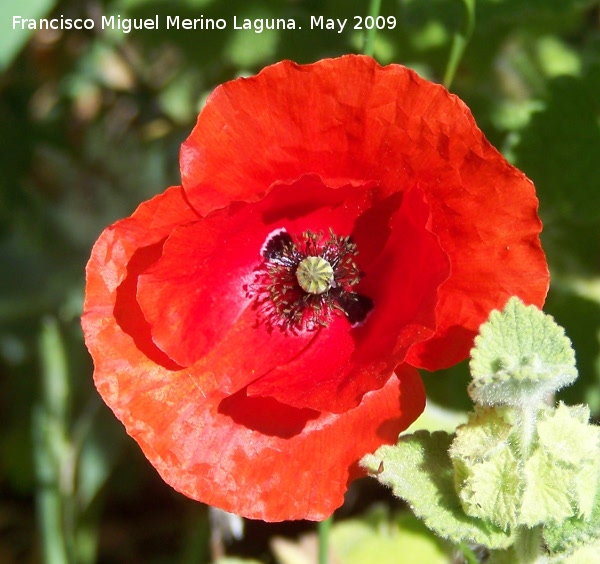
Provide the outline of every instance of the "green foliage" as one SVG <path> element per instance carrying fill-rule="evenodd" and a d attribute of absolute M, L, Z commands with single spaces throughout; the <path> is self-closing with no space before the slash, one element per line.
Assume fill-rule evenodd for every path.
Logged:
<path fill-rule="evenodd" d="M 398 555 L 402 553 L 402 558 L 414 562 L 426 562 L 430 564 L 443 564 L 448 562 L 448 547 L 441 541 L 432 536 L 423 523 L 407 512 L 402 512 L 392 517 L 382 508 L 373 510 L 359 519 L 350 519 L 335 523 L 332 529 L 330 542 L 333 555 L 332 560 L 341 564 L 362 564 L 366 562 L 376 562 L 380 564 L 394 564 L 398 562 Z"/>
<path fill-rule="evenodd" d="M 401 438 L 397 446 L 382 446 L 373 454 L 363 458 L 362 465 L 382 483 L 392 488 L 394 494 L 408 501 L 413 512 L 431 529 L 439 536 L 455 541 L 464 541 L 481 544 L 491 548 L 503 548 L 509 546 L 513 540 L 510 534 L 495 526 L 465 515 L 455 489 L 453 468 L 447 452 L 453 437 L 443 432 L 430 433 L 421 431 Z"/>
<path fill-rule="evenodd" d="M 363 459 L 363 465 L 396 495 L 406 500 L 415 514 L 435 533 L 456 543 L 476 542 L 495 550 L 492 561 L 533 561 L 542 555 L 542 540 L 548 554 L 562 559 L 599 541 L 600 427 L 589 424 L 590 410 L 586 405 L 568 406 L 561 402 L 553 409 L 542 400 L 577 377 L 573 351 L 563 329 L 548 315 L 513 298 L 501 312 L 494 311 L 482 326 L 471 354 L 472 383 L 470 393 L 476 405 L 467 422 L 457 428 L 455 434 L 418 432 L 400 438 L 397 446 L 385 446 Z M 499 551 L 510 547 L 512 553 Z"/>
<path fill-rule="evenodd" d="M 597 335 L 600 324 L 600 304 L 590 296 L 580 295 L 567 286 L 554 289 L 546 304 L 546 311 L 558 319 L 573 343 L 576 352 L 579 377 L 575 383 L 559 392 L 558 398 L 568 403 L 584 403 L 589 404 L 593 417 L 600 413 L 600 390 L 598 372 L 600 365 L 600 342 Z"/>
<path fill-rule="evenodd" d="M 515 150 L 515 161 L 536 183 L 540 200 L 540 211 L 546 227 L 542 238 L 554 276 L 555 286 L 561 290 L 560 300 L 563 304 L 568 298 L 577 305 L 584 298 L 589 298 L 580 287 L 600 277 L 600 241 L 597 236 L 600 223 L 599 206 L 591 203 L 600 185 L 600 175 L 595 156 L 600 153 L 600 103 L 597 93 L 600 88 L 600 65 L 598 61 L 599 51 L 596 44 L 585 57 L 592 62 L 577 76 L 563 76 L 552 79 L 547 85 L 547 93 L 543 99 L 543 109 L 533 114 L 528 127 L 524 129 Z M 572 335 L 580 359 L 581 373 L 587 379 L 579 384 L 579 399 L 582 395 L 581 388 L 585 387 L 585 400 L 590 402 L 595 413 L 598 409 L 598 340 L 595 336 L 600 325 L 600 312 L 597 298 L 593 298 L 594 303 L 588 303 L 585 314 L 580 307 L 576 310 L 571 307 L 555 311 Z"/>
<path fill-rule="evenodd" d="M 468 423 L 459 427 L 448 453 L 454 468 L 455 485 L 464 511 L 471 516 L 490 521 L 503 530 L 508 530 L 517 524 L 518 508 L 515 503 L 520 492 L 519 463 L 517 457 L 511 448 L 512 423 L 508 420 L 511 413 L 496 410 L 480 409 L 470 416 Z"/>
<path fill-rule="evenodd" d="M 1 24 L 0 41 L 0 74 L 10 64 L 17 53 L 33 35 L 33 31 L 28 28 L 18 25 L 13 30 L 13 16 L 18 15 L 24 18 L 38 18 L 46 16 L 51 10 L 57 2 L 56 0 L 22 0 L 19 4 L 18 11 L 14 11 L 14 4 L 7 2 L 3 2 L 0 6 L 0 20 Z"/>
<path fill-rule="evenodd" d="M 216 560 L 214 564 L 260 564 L 260 560 L 231 557 L 223 557 Z"/>
<path fill-rule="evenodd" d="M 451 433 L 455 430 L 457 426 L 465 422 L 467 418 L 466 412 L 445 408 L 428 399 L 424 412 L 417 418 L 405 432 L 411 432 L 414 430 L 427 430 L 431 432 L 438 431 L 445 431 Z"/>
<path fill-rule="evenodd" d="M 527 404 L 535 405 L 544 397 L 573 382 L 577 376 L 574 351 L 569 340 L 564 334 L 564 330 L 549 317 L 533 306 L 527 307 L 516 298 L 512 298 L 502 312 L 494 311 L 487 322 L 481 326 L 479 335 L 475 341 L 475 347 L 472 351 L 470 367 L 473 378 L 469 391 L 473 402 L 484 405 L 500 405 L 523 406 Z"/>
<path fill-rule="evenodd" d="M 549 84 L 549 92 L 544 110 L 533 115 L 531 123 L 523 135 L 517 150 L 517 162 L 531 177 L 539 188 L 542 212 L 551 215 L 560 214 L 571 222 L 588 224 L 600 220 L 600 208 L 586 205 L 590 194 L 594 192 L 600 184 L 600 173 L 594 155 L 600 154 L 600 101 L 597 94 L 600 89 L 600 66 L 592 66 L 580 77 L 563 76 L 552 80 Z"/>
<path fill-rule="evenodd" d="M 383 505 L 378 504 L 371 507 L 359 517 L 352 517 L 338 521 L 334 521 L 331 525 L 327 553 L 328 561 L 343 564 L 362 564 L 366 562 L 376 562 L 380 564 L 397 564 L 400 553 L 403 559 L 412 562 L 426 562 L 430 564 L 443 564 L 448 562 L 452 551 L 452 546 L 432 535 L 424 524 L 407 511 L 392 512 Z M 307 564 L 315 562 L 317 537 L 313 532 L 300 536 L 297 541 L 280 537 L 274 538 L 272 544 L 276 562 L 280 564 Z M 219 560 L 218 564 L 228 562 L 228 560 Z"/>
<path fill-rule="evenodd" d="M 577 548 L 588 546 L 593 543 L 598 543 L 600 538 L 600 496 L 596 491 L 596 495 L 589 499 L 590 504 L 592 504 L 590 517 L 584 520 L 578 516 L 573 516 L 559 523 L 552 523 L 544 528 L 544 540 L 548 548 L 551 553 L 568 553 Z M 587 487 L 592 487 L 597 486 L 597 476 L 590 476 L 591 480 Z"/>
<path fill-rule="evenodd" d="M 123 435 L 114 433 L 114 424 L 107 425 L 99 415 L 100 401 L 95 398 L 81 410 L 74 405 L 72 377 L 65 342 L 64 332 L 56 319 L 48 317 L 43 322 L 39 340 L 42 381 L 41 402 L 33 408 L 33 437 L 35 474 L 39 485 L 37 496 L 42 541 L 48 562 L 77 562 L 83 564 L 94 562 L 96 558 L 98 527 L 97 500 L 112 470 L 123 443 Z M 98 432 L 96 425 L 102 423 L 102 433 Z"/>
<path fill-rule="evenodd" d="M 546 523 L 560 523 L 573 516 L 589 518 L 596 493 L 599 468 L 598 457 L 600 453 L 600 428 L 588 424 L 589 410 L 581 406 L 568 407 L 561 403 L 555 410 L 545 407 L 538 412 L 536 428 L 529 454 L 525 457 L 521 456 L 520 430 L 510 409 L 477 408 L 468 423 L 459 427 L 449 452 L 454 466 L 456 484 L 463 507 L 467 514 L 489 521 L 506 530 L 522 525 L 528 527 Z"/>

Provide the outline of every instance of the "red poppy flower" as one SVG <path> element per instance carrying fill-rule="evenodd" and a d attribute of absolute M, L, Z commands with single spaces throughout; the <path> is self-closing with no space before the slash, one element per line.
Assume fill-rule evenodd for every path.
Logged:
<path fill-rule="evenodd" d="M 436 370 L 466 358 L 478 325 L 513 294 L 528 303 L 543 304 L 549 277 L 538 237 L 541 228 L 533 185 L 487 143 L 462 101 L 398 64 L 382 67 L 368 57 L 348 56 L 304 66 L 285 61 L 267 68 L 255 77 L 226 83 L 212 93 L 181 153 L 182 183 L 140 206 L 132 216 L 109 227 L 96 242 L 88 267 L 83 327 L 95 365 L 95 382 L 101 394 L 165 480 L 185 495 L 245 516 L 272 521 L 301 518 L 321 520 L 341 504 L 348 483 L 361 474 L 356 461 L 382 444 L 391 442 L 423 410 L 424 393 L 415 367 Z"/>

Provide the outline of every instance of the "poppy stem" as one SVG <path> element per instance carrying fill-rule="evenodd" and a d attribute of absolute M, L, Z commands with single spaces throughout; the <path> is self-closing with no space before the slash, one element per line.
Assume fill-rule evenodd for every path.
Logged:
<path fill-rule="evenodd" d="M 454 34 L 450 53 L 444 76 L 443 83 L 446 88 L 449 89 L 453 81 L 459 64 L 463 56 L 474 29 L 475 25 L 475 0 L 462 0 L 465 7 L 465 13 L 461 27 L 458 31 Z"/>
<path fill-rule="evenodd" d="M 366 30 L 363 52 L 365 55 L 373 57 L 374 52 L 374 45 L 377 28 L 374 24 L 371 28 Z M 379 15 L 381 7 L 381 0 L 371 0 L 368 15 L 372 17 L 374 22 Z"/>
<path fill-rule="evenodd" d="M 332 516 L 318 523 L 318 537 L 319 541 L 318 564 L 329 564 L 329 558 L 328 554 L 329 548 L 329 536 L 331 527 L 333 520 Z"/>

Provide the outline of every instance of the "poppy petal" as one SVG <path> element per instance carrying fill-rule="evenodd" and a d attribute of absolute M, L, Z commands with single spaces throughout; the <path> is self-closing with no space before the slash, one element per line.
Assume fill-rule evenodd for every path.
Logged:
<path fill-rule="evenodd" d="M 171 215 L 176 215 L 183 224 L 197 218 L 185 205 L 180 188 L 171 189 L 139 207 L 131 218 L 119 222 L 106 230 L 95 245 L 88 267 L 88 284 L 83 325 L 87 344 L 95 360 L 95 380 L 98 390 L 165 480 L 185 495 L 246 516 L 271 521 L 299 518 L 323 519 L 342 503 L 347 483 L 358 475 L 357 461 L 380 444 L 394 442 L 398 432 L 404 428 L 423 410 L 424 393 L 416 370 L 404 364 L 382 389 L 366 395 L 359 406 L 341 415 L 322 414 L 313 410 L 293 408 L 265 398 L 247 398 L 243 390 L 231 396 L 221 390 L 221 383 L 213 371 L 205 370 L 201 364 L 182 369 L 172 370 L 150 359 L 118 322 L 113 314 L 119 288 L 128 277 L 127 266 L 139 250 L 161 241 L 172 226 Z"/>
<path fill-rule="evenodd" d="M 82 322 L 86 334 L 93 335 L 107 323 L 112 323 L 114 317 L 121 328 L 147 356 L 165 367 L 178 368 L 152 341 L 150 327 L 143 316 L 136 299 L 137 280 L 140 274 L 160 257 L 165 238 L 178 224 L 198 219 L 197 215 L 187 203 L 181 187 L 171 187 L 162 194 L 139 206 L 131 217 L 117 222 L 105 230 L 95 245 L 86 269 L 86 292 Z"/>
<path fill-rule="evenodd" d="M 467 357 L 480 324 L 486 319 L 492 309 L 501 309 L 512 295 L 517 295 L 526 303 L 542 306 L 550 283 L 548 268 L 538 235 L 542 226 L 537 214 L 537 202 L 531 182 L 521 173 L 506 163 L 503 158 L 490 149 L 487 157 L 487 167 L 482 170 L 479 158 L 471 156 L 475 163 L 464 166 L 460 173 L 465 192 L 460 198 L 450 196 L 451 187 L 439 191 L 434 197 L 449 199 L 452 213 L 447 215 L 441 212 L 437 206 L 432 206 L 432 229 L 438 235 L 441 245 L 450 257 L 453 275 L 440 287 L 436 311 L 438 326 L 435 336 L 428 341 L 414 344 L 407 358 L 412 365 L 430 370 L 449 367 Z M 484 191 L 487 202 L 481 202 L 479 183 L 494 188 Z"/>
<path fill-rule="evenodd" d="M 172 187 L 102 233 L 89 258 L 82 327 L 95 365 L 94 377 L 97 389 L 164 479 L 183 494 L 241 515 L 273 521 L 298 518 L 323 519 L 341 504 L 347 484 L 359 474 L 358 459 L 382 444 L 391 442 L 423 410 L 424 393 L 415 368 L 440 369 L 466 357 L 479 324 L 513 294 L 541 307 L 548 289 L 548 270 L 538 237 L 541 229 L 533 185 L 487 142 L 464 103 L 447 91 L 399 65 L 380 66 L 368 56 L 347 56 L 302 66 L 286 61 L 268 67 L 255 77 L 233 81 L 214 90 L 181 152 L 182 187 Z"/>
<path fill-rule="evenodd" d="M 229 82 L 214 90 L 181 152 L 182 182 L 192 204 L 202 214 L 233 199 L 256 201 L 276 182 L 310 173 L 319 174 L 330 187 L 339 183 L 376 181 L 382 198 L 419 186 L 431 208 L 431 229 L 452 263 L 451 275 L 441 289 L 437 306 L 438 330 L 428 343 L 415 344 L 408 357 L 414 365 L 432 370 L 446 367 L 466 357 L 477 329 L 492 308 L 501 308 L 510 295 L 518 295 L 524 302 L 542 306 L 548 289 L 548 271 L 539 240 L 541 225 L 537 215 L 538 204 L 532 183 L 509 163 L 487 142 L 464 103 L 441 86 L 422 79 L 416 73 L 399 65 L 381 66 L 369 57 L 351 55 L 303 66 L 286 61 L 268 67 L 255 77 Z"/>
<path fill-rule="evenodd" d="M 317 176 L 306 176 L 289 185 L 277 185 L 264 200 L 255 204 L 236 203 L 195 221 L 175 227 L 164 244 L 160 258 L 139 277 L 137 299 L 145 318 L 151 326 L 154 343 L 180 366 L 188 366 L 210 354 L 212 358 L 226 355 L 233 349 L 241 362 L 237 370 L 239 379 L 243 380 L 242 367 L 245 355 L 233 348 L 226 336 L 230 330 L 239 335 L 239 329 L 232 328 L 246 309 L 254 307 L 248 289 L 253 283 L 255 272 L 263 261 L 261 249 L 269 234 L 278 229 L 284 229 L 291 233 L 300 233 L 307 230 L 326 232 L 329 228 L 341 234 L 349 234 L 358 215 L 369 206 L 372 199 L 370 190 L 353 187 L 328 189 Z M 279 334 L 257 328 L 263 337 L 255 343 L 266 360 L 270 351 L 283 347 L 290 359 L 298 354 L 315 336 L 309 332 Z M 260 325 L 257 314 L 248 312 L 243 318 L 244 328 Z M 255 365 L 255 351 L 244 347 L 252 357 L 250 381 L 262 375 Z M 264 370 L 269 370 L 281 364 L 282 359 L 279 353 Z"/>
<path fill-rule="evenodd" d="M 402 363 L 411 345 L 435 334 L 436 328 L 435 307 L 440 284 L 449 276 L 448 256 L 441 249 L 436 238 L 426 227 L 430 219 L 429 209 L 420 190 L 411 190 L 405 194 L 401 207 L 390 218 L 388 239 L 356 289 L 373 300 L 374 306 L 365 323 L 349 330 L 347 319 L 340 318 L 319 333 L 305 350 L 288 363 L 280 365 L 248 387 L 248 395 L 271 396 L 283 403 L 300 408 L 307 407 L 323 411 L 341 413 L 357 405 L 366 392 L 381 387 L 387 381 L 395 366 Z"/>

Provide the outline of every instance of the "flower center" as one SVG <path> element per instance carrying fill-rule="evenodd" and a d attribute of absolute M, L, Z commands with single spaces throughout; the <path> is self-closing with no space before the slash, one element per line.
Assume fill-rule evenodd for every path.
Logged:
<path fill-rule="evenodd" d="M 328 291 L 332 287 L 334 280 L 334 271 L 329 262 L 318 256 L 309 256 L 302 260 L 298 265 L 296 272 L 296 277 L 301 288 L 308 293 L 313 294 L 321 294 Z"/>
<path fill-rule="evenodd" d="M 348 236 L 337 236 L 331 229 L 328 236 L 307 231 L 299 235 L 291 235 L 282 228 L 270 233 L 261 249 L 263 264 L 257 269 L 254 283 L 246 288 L 249 295 L 256 298 L 256 306 L 261 320 L 271 327 L 278 327 L 283 330 L 314 330 L 320 327 L 327 327 L 335 315 L 344 315 L 352 325 L 361 323 L 374 306 L 371 299 L 356 292 L 355 287 L 363 275 L 354 261 L 359 249 Z"/>

